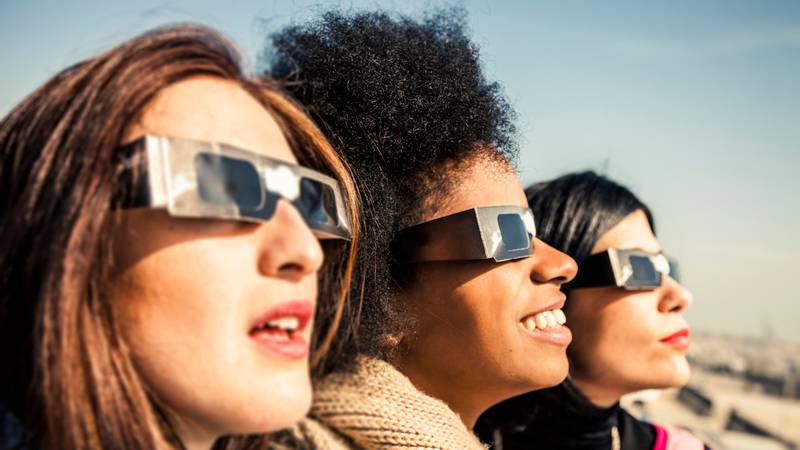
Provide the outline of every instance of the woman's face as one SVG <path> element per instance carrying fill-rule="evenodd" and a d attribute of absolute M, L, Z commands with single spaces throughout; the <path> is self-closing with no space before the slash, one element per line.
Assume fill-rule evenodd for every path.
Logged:
<path fill-rule="evenodd" d="M 122 225 L 115 238 L 115 269 L 110 301 L 137 370 L 157 398 L 176 416 L 178 432 L 186 441 L 213 439 L 223 434 L 272 431 L 289 425 L 306 414 L 311 398 L 307 356 L 317 289 L 317 272 L 323 262 L 322 248 L 295 208 L 281 200 L 273 217 L 265 223 L 255 224 L 225 220 L 172 218 L 164 210 L 142 209 L 124 211 Z M 146 106 L 139 121 L 129 128 L 126 140 L 150 134 L 226 143 L 292 163 L 297 162 L 275 120 L 258 102 L 235 83 L 208 77 L 196 77 L 170 85 Z M 292 336 L 280 330 L 281 325 L 291 326 L 296 320 L 301 326 Z"/>
<path fill-rule="evenodd" d="M 645 388 L 677 387 L 686 383 L 689 375 L 689 367 L 685 357 L 687 346 L 686 341 L 665 339 L 689 327 L 681 314 L 693 299 L 687 289 L 669 276 L 663 276 L 662 286 L 654 290 L 628 291 L 621 288 L 607 287 L 574 289 L 569 296 L 567 316 L 573 332 L 574 339 L 569 351 L 572 363 L 571 374 L 578 386 L 590 385 L 595 391 L 609 393 L 614 397 Z M 654 253 L 660 252 L 661 248 L 650 227 L 645 212 L 637 210 L 625 218 L 601 237 L 591 252 L 599 253 L 609 248 L 636 249 Z"/>
<path fill-rule="evenodd" d="M 566 377 L 568 366 L 565 349 L 571 338 L 567 326 L 558 326 L 545 332 L 528 330 L 525 325 L 526 319 L 540 312 L 558 309 L 563 305 L 564 297 L 560 290 L 561 284 L 572 279 L 577 272 L 573 259 L 536 239 L 532 256 L 500 263 L 491 260 L 477 261 L 430 262 L 420 264 L 413 287 L 401 296 L 417 323 L 414 335 L 407 338 L 398 364 L 417 386 L 448 403 L 469 426 L 484 409 L 499 401 L 524 392 L 557 384 Z M 458 185 L 435 215 L 422 219 L 428 220 L 480 206 L 513 205 L 527 207 L 526 198 L 515 173 L 493 161 L 478 160 L 467 169 L 460 169 Z"/>

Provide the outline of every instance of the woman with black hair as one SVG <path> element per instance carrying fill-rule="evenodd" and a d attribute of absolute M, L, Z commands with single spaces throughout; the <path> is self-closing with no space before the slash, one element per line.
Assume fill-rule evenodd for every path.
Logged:
<path fill-rule="evenodd" d="M 653 218 L 647 206 L 625 187 L 592 172 L 567 175 L 529 187 L 526 192 L 530 206 L 535 213 L 540 238 L 573 257 L 579 265 L 578 277 L 562 287 L 568 298 L 565 309 L 575 339 L 569 348 L 570 377 L 557 387 L 523 395 L 496 405 L 481 416 L 475 431 L 496 449 L 506 450 L 535 448 L 596 450 L 703 449 L 704 445 L 684 430 L 660 426 L 637 420 L 619 406 L 621 395 L 644 389 L 678 387 L 688 382 L 689 368 L 685 355 L 689 342 L 689 328 L 681 313 L 692 303 L 692 295 L 678 280 L 676 263 L 664 255 L 655 234 Z"/>
<path fill-rule="evenodd" d="M 330 361 L 318 375 L 311 416 L 291 437 L 315 448 L 428 448 L 460 450 L 484 448 L 470 431 L 481 411 L 504 399 L 559 383 L 567 375 L 566 347 L 571 338 L 560 310 L 564 298 L 558 287 L 574 277 L 574 261 L 535 238 L 534 221 L 511 163 L 514 159 L 512 112 L 496 84 L 483 77 L 476 48 L 465 35 L 463 14 L 446 10 L 419 21 L 377 13 L 329 13 L 314 23 L 288 28 L 275 36 L 270 76 L 289 81 L 291 92 L 307 107 L 353 170 L 364 210 L 362 243 L 354 279 L 355 297 L 363 299 L 335 344 L 350 351 L 351 360 Z M 361 321 L 351 319 L 361 312 Z"/>

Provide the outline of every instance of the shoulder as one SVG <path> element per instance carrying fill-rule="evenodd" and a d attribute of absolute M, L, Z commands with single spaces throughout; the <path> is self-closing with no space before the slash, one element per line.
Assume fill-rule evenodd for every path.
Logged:
<path fill-rule="evenodd" d="M 657 430 L 653 425 L 647 422 L 637 419 L 622 408 L 620 410 L 617 421 L 621 437 L 621 449 L 648 449 L 653 448 L 657 440 Z"/>
<path fill-rule="evenodd" d="M 639 420 L 622 409 L 619 421 L 623 435 L 623 443 L 622 448 L 651 448 L 655 450 L 703 450 L 708 448 L 704 443 L 687 430 L 677 427 L 657 424 Z"/>
<path fill-rule="evenodd" d="M 290 428 L 275 435 L 275 439 L 270 444 L 268 450 L 354 450 L 362 448 L 351 442 L 346 438 L 324 424 L 311 417 L 306 417 Z"/>
<path fill-rule="evenodd" d="M 486 449 L 464 424 L 455 412 L 443 402 L 417 389 L 407 377 L 387 362 L 368 358 L 358 358 L 354 372 L 332 374 L 315 384 L 315 393 L 310 415 L 319 424 L 354 443 L 360 448 L 435 448 L 464 450 L 471 449 L 482 450 Z"/>
<path fill-rule="evenodd" d="M 656 442 L 653 448 L 655 450 L 703 450 L 708 447 L 702 441 L 698 439 L 687 430 L 676 427 L 652 424 L 657 433 Z"/>

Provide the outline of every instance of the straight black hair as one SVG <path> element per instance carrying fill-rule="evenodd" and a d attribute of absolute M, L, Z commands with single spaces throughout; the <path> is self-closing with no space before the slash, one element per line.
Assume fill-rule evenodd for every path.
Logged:
<path fill-rule="evenodd" d="M 592 171 L 567 174 L 552 180 L 531 185 L 525 190 L 529 206 L 533 211 L 537 228 L 537 236 L 545 242 L 572 257 L 580 267 L 587 257 L 591 255 L 591 250 L 602 236 L 628 215 L 641 209 L 646 215 L 651 228 L 655 234 L 654 220 L 649 208 L 627 188 L 607 178 Z M 568 293 L 569 284 L 562 288 Z"/>

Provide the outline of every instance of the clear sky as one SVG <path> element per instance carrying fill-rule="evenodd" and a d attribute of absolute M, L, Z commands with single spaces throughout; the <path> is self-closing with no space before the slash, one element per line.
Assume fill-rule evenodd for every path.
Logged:
<path fill-rule="evenodd" d="M 502 1 L 478 0 L 463 2 L 489 76 L 501 81 L 518 112 L 522 143 L 521 178 L 526 183 L 551 178 L 572 170 L 596 169 L 629 186 L 654 210 L 662 246 L 681 261 L 683 276 L 697 298 L 687 314 L 695 329 L 800 340 L 800 270 L 800 172 L 800 1 L 731 0 L 651 2 L 629 1 Z M 0 111 L 2 115 L 59 69 L 156 25 L 179 21 L 197 21 L 216 27 L 236 41 L 255 68 L 267 33 L 335 6 L 347 8 L 379 8 L 412 14 L 443 3 L 429 0 L 322 2 L 264 0 L 260 1 L 43 1 L 0 0 Z"/>

